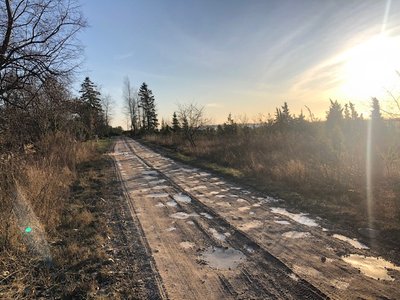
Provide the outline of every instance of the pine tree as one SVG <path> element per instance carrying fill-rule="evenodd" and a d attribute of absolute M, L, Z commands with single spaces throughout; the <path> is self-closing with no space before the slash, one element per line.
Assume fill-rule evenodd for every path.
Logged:
<path fill-rule="evenodd" d="M 101 129 L 104 124 L 103 111 L 101 103 L 100 95 L 101 95 L 96 86 L 87 76 L 81 85 L 81 89 L 79 92 L 81 93 L 80 100 L 83 104 L 83 111 L 81 112 L 81 116 L 83 119 L 85 124 L 88 128 L 90 137 L 101 134 Z"/>
<path fill-rule="evenodd" d="M 349 120 L 351 119 L 351 115 L 349 107 L 349 104 L 346 103 L 344 106 L 344 118 L 345 120 Z"/>
<path fill-rule="evenodd" d="M 336 127 L 341 127 L 343 119 L 343 109 L 341 105 L 339 104 L 337 100 L 334 101 L 330 100 L 331 105 L 330 106 L 329 110 L 327 113 L 327 123 L 326 123 L 329 129 L 332 129 Z"/>
<path fill-rule="evenodd" d="M 377 121 L 382 119 L 382 115 L 381 114 L 379 100 L 376 98 L 372 98 L 372 104 L 371 119 Z"/>
<path fill-rule="evenodd" d="M 358 113 L 355 108 L 355 105 L 353 103 L 349 102 L 349 105 L 351 114 L 351 118 L 352 120 L 356 120 L 360 118 L 359 117 Z"/>
<path fill-rule="evenodd" d="M 331 105 L 327 114 L 327 119 L 326 123 L 328 132 L 328 136 L 329 136 L 331 140 L 332 146 L 338 159 L 342 151 L 342 147 L 344 142 L 343 129 L 343 109 L 336 99 L 335 101 L 330 100 Z"/>
<path fill-rule="evenodd" d="M 146 83 L 143 83 L 139 90 L 138 96 L 139 95 L 140 106 L 142 109 L 142 119 L 143 127 L 145 131 L 153 131 L 157 128 L 158 124 L 157 114 L 156 112 L 154 95 L 153 95 L 151 90 L 148 87 Z"/>
<path fill-rule="evenodd" d="M 275 123 L 280 125 L 287 126 L 293 121 L 293 117 L 290 113 L 287 102 L 284 102 L 284 105 L 280 108 L 276 108 L 276 110 Z"/>
<path fill-rule="evenodd" d="M 173 113 L 172 123 L 172 127 L 174 132 L 178 132 L 180 129 L 180 125 L 176 112 Z"/>

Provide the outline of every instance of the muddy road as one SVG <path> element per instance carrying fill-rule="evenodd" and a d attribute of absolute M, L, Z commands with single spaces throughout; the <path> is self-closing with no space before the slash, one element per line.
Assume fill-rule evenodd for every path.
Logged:
<path fill-rule="evenodd" d="M 330 232 L 320 226 L 318 220 L 314 220 L 303 214 L 293 214 L 279 207 L 279 200 L 247 190 L 209 173 L 166 158 L 131 139 L 118 139 L 112 154 L 124 188 L 132 216 L 140 229 L 141 237 L 151 258 L 151 266 L 158 279 L 159 298 L 172 299 L 355 299 L 400 299 L 400 268 L 382 259 L 377 259 L 366 246 L 356 241 Z"/>

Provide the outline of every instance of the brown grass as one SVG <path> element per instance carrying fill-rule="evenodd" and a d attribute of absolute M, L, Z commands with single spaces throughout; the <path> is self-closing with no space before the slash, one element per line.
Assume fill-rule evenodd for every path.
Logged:
<path fill-rule="evenodd" d="M 67 135 L 57 133 L 43 137 L 37 144 L 25 147 L 25 153 L 11 154 L 0 157 L 0 262 L 0 298 L 31 298 L 25 291 L 31 284 L 29 280 L 37 282 L 43 280 L 43 285 L 52 285 L 48 273 L 48 269 L 42 267 L 40 261 L 44 259 L 42 248 L 48 253 L 49 244 L 55 241 L 66 239 L 65 233 L 72 237 L 72 241 L 62 248 L 57 250 L 51 254 L 54 263 L 60 266 L 69 266 L 80 263 L 86 259 L 101 260 L 104 256 L 100 246 L 105 239 L 97 230 L 94 225 L 99 224 L 104 227 L 95 212 L 91 211 L 87 203 L 74 203 L 70 201 L 70 187 L 79 177 L 81 165 L 100 158 L 97 143 L 91 142 L 79 143 Z M 90 185 L 91 177 L 98 175 L 94 172 L 85 175 L 84 184 Z M 30 235 L 24 232 L 25 226 L 31 226 L 34 234 Z M 12 270 L 20 270 L 14 275 L 7 277 Z M 59 230 L 65 227 L 69 232 Z M 109 143 L 104 143 L 104 150 Z"/>
<path fill-rule="evenodd" d="M 198 136 L 194 148 L 178 134 L 153 134 L 143 137 L 146 141 L 166 147 L 185 155 L 187 161 L 206 166 L 210 163 L 235 169 L 244 176 L 243 180 L 253 185 L 258 189 L 286 199 L 286 205 L 302 209 L 353 228 L 369 226 L 366 205 L 366 166 L 367 122 L 360 120 L 345 122 L 342 128 L 330 130 L 324 122 L 314 123 L 305 122 L 291 128 L 280 128 L 271 124 L 252 129 L 239 126 L 235 132 L 222 130 L 218 131 L 205 131 Z M 397 122 L 387 122 L 380 132 L 375 132 L 372 150 L 373 156 L 374 226 L 379 229 L 392 228 L 400 236 L 400 154 L 400 142 L 398 138 L 400 131 Z M 400 239 L 398 239 L 396 246 L 400 247 Z"/>

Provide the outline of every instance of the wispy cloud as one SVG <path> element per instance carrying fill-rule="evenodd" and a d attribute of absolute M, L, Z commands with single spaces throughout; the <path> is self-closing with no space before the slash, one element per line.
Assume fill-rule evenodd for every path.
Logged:
<path fill-rule="evenodd" d="M 131 52 L 120 54 L 116 54 L 118 55 L 114 56 L 114 60 L 124 60 L 130 58 L 134 56 L 134 52 L 132 50 Z"/>
<path fill-rule="evenodd" d="M 219 108 L 224 106 L 220 103 L 213 102 L 215 103 L 206 103 L 205 107 L 214 108 Z"/>

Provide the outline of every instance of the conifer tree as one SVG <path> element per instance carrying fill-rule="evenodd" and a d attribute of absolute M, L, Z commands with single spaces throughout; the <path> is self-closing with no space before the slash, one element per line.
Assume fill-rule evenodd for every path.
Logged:
<path fill-rule="evenodd" d="M 376 98 L 372 98 L 372 104 L 371 119 L 377 121 L 382 119 L 382 115 L 381 114 L 379 100 Z"/>
<path fill-rule="evenodd" d="M 293 118 L 293 117 L 290 113 L 287 102 L 284 102 L 284 105 L 280 108 L 276 108 L 276 110 L 275 123 L 281 125 L 287 126 L 288 125 L 292 122 Z"/>
<path fill-rule="evenodd" d="M 139 95 L 140 106 L 142 110 L 142 119 L 143 127 L 145 131 L 153 131 L 157 128 L 158 124 L 157 114 L 156 111 L 155 104 L 155 100 L 154 96 L 152 92 L 148 87 L 146 83 L 143 83 L 139 90 L 138 96 Z"/>
<path fill-rule="evenodd" d="M 326 123 L 329 129 L 332 129 L 337 127 L 341 127 L 343 119 L 343 109 L 341 105 L 339 104 L 337 100 L 334 101 L 330 100 L 331 106 L 330 104 L 329 110 L 327 113 L 327 123 Z"/>
<path fill-rule="evenodd" d="M 178 132 L 180 129 L 180 125 L 176 112 L 173 113 L 172 123 L 172 127 L 174 132 Z"/>
<path fill-rule="evenodd" d="M 104 122 L 102 105 L 101 104 L 100 93 L 97 89 L 96 85 L 91 81 L 89 77 L 86 77 L 81 85 L 80 94 L 81 92 L 80 100 L 83 104 L 83 109 L 80 113 L 83 120 L 88 129 L 90 137 L 92 137 L 95 135 L 99 135 Z"/>

